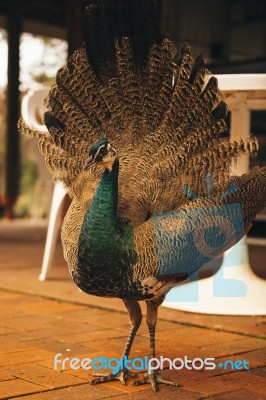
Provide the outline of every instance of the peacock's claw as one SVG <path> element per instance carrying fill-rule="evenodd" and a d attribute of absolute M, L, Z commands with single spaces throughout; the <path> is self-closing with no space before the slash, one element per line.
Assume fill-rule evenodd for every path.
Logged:
<path fill-rule="evenodd" d="M 98 378 L 91 381 L 90 380 L 90 384 L 94 385 L 96 384 L 113 381 L 114 380 L 118 380 L 124 385 L 126 385 L 126 377 L 136 378 L 137 376 L 138 375 L 134 373 L 125 368 L 122 370 L 115 374 L 111 373 L 104 374 L 100 373 L 91 374 L 94 376 L 98 376 Z"/>
<path fill-rule="evenodd" d="M 154 371 L 154 372 L 150 373 L 152 374 L 146 373 L 142 379 L 134 382 L 133 384 L 134 386 L 138 386 L 143 384 L 150 383 L 154 392 L 156 392 L 158 389 L 157 384 L 160 383 L 174 386 L 179 387 L 177 386 L 181 386 L 176 382 L 169 381 L 163 378 L 159 373 Z"/>

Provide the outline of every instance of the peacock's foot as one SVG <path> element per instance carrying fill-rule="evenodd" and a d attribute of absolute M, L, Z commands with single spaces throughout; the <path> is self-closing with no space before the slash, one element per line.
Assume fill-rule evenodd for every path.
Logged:
<path fill-rule="evenodd" d="M 175 382 L 169 381 L 163 378 L 158 372 L 154 371 L 151 373 L 146 373 L 142 379 L 134 382 L 133 385 L 136 386 L 148 383 L 150 383 L 154 392 L 156 392 L 158 389 L 158 384 L 160 383 L 175 386 L 177 387 L 180 386 L 179 384 Z"/>
<path fill-rule="evenodd" d="M 93 374 L 93 376 L 98 376 L 98 378 L 91 381 L 90 380 L 90 384 L 94 385 L 96 384 L 113 381 L 114 380 L 118 380 L 124 385 L 126 385 L 126 379 L 127 377 L 136 378 L 137 376 L 138 375 L 134 373 L 125 368 L 124 369 L 115 374 L 111 373 L 104 374 L 98 373 Z"/>

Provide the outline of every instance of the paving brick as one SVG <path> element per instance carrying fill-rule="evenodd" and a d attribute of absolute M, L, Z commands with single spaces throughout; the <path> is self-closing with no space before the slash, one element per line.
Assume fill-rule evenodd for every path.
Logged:
<path fill-rule="evenodd" d="M 266 322 L 266 316 L 234 316 L 202 314 L 187 312 L 160 307 L 159 314 L 162 318 L 172 319 L 171 320 L 186 324 L 194 324 L 200 326 L 207 327 L 211 329 L 218 329 L 237 333 L 246 334 L 252 334 L 256 335 L 264 334 L 265 336 L 266 330 L 265 326 Z"/>
<path fill-rule="evenodd" d="M 85 310 L 80 310 L 64 311 L 60 312 L 60 316 L 64 319 L 70 321 L 80 322 L 85 323 L 90 323 L 91 321 L 92 316 L 106 316 L 107 312 L 108 311 L 97 308 L 89 307 L 89 306 L 84 309 Z"/>
<path fill-rule="evenodd" d="M 116 350 L 117 354 L 122 354 L 127 338 L 128 337 L 120 338 L 122 337 L 111 338 L 107 340 L 100 340 L 100 336 L 97 341 L 94 341 L 94 347 L 98 350 L 102 352 L 102 355 L 104 355 L 112 349 Z M 142 348 L 148 350 L 149 348 L 149 339 L 144 337 L 138 336 L 137 336 L 134 341 L 133 347 L 134 351 L 136 349 L 140 350 L 142 346 Z"/>
<path fill-rule="evenodd" d="M 263 362 L 265 365 L 266 361 L 266 349 L 259 349 L 261 350 L 250 351 L 248 355 L 250 360 L 254 360 Z"/>
<path fill-rule="evenodd" d="M 27 344 L 19 342 L 15 340 L 5 336 L 6 337 L 2 337 L 2 339 L 0 342 L 0 354 L 11 353 L 15 353 L 21 351 L 33 350 L 33 347 Z"/>
<path fill-rule="evenodd" d="M 59 320 L 60 321 L 55 321 L 47 328 L 21 332 L 9 329 L 5 336 L 5 339 L 13 340 L 19 342 L 27 342 L 38 339 L 43 339 L 53 337 L 60 339 L 61 336 L 65 337 L 66 335 L 73 336 L 79 333 L 84 332 L 85 335 L 89 335 L 89 332 L 95 330 L 99 329 L 99 327 L 93 326 L 87 324 L 77 323 L 79 324 L 74 324 L 69 321 Z M 27 345 L 31 345 L 28 342 Z"/>
<path fill-rule="evenodd" d="M 7 314 L 10 310 L 14 312 L 18 309 L 18 308 L 23 311 L 26 312 L 27 306 L 26 308 L 26 304 L 35 303 L 42 300 L 38 297 L 27 294 L 12 292 L 12 296 L 4 297 L 4 299 L 2 299 L 2 301 L 1 305 L 7 305 Z"/>
<path fill-rule="evenodd" d="M 258 394 L 253 391 L 245 390 L 238 390 L 236 391 L 230 392 L 224 393 L 226 394 L 216 396 L 212 396 L 211 399 L 216 400 L 265 400 L 265 396 Z"/>
<path fill-rule="evenodd" d="M 116 400 L 141 400 L 154 399 L 154 400 L 158 399 L 177 400 L 198 400 L 203 398 L 202 394 L 189 391 L 179 387 L 175 387 L 163 385 L 159 385 L 158 393 L 153 392 L 150 385 L 149 385 L 147 390 L 134 393 L 134 397 L 132 394 L 121 395 L 115 396 L 111 399 Z"/>
<path fill-rule="evenodd" d="M 183 358 L 187 356 L 191 359 L 198 358 L 196 357 L 204 358 L 209 357 L 213 357 L 213 354 L 209 351 L 207 349 L 207 351 L 197 347 L 177 342 L 169 342 L 167 340 L 163 341 L 157 341 L 156 346 L 156 356 L 158 357 L 162 356 L 167 357 L 171 359 L 179 358 Z"/>
<path fill-rule="evenodd" d="M 53 300 L 39 299 L 38 300 L 38 301 L 27 304 L 27 312 L 40 314 L 44 315 L 45 314 L 54 314 L 59 313 L 76 310 L 82 310 L 86 309 L 86 307 L 81 305 L 79 305 L 63 302 Z"/>
<path fill-rule="evenodd" d="M 181 328 L 176 331 L 171 330 L 168 332 L 157 332 L 157 340 L 176 341 L 188 345 L 199 347 L 207 346 L 218 343 L 224 343 L 234 341 L 242 340 L 243 336 L 235 334 L 224 332 L 215 331 L 208 329 L 192 327 L 188 327 L 184 328 Z"/>
<path fill-rule="evenodd" d="M 148 383 L 147 385 L 133 386 L 132 384 L 135 380 L 131 378 L 128 378 L 126 386 L 122 384 L 118 381 L 114 381 L 103 384 L 99 384 L 98 387 L 100 392 L 102 386 L 104 385 L 116 390 L 122 394 L 133 394 L 134 392 L 134 398 L 136 393 L 141 392 L 145 393 L 146 395 L 146 399 L 150 396 L 151 387 Z M 140 379 L 143 376 L 139 375 Z M 91 377 L 94 378 L 96 377 Z"/>
<path fill-rule="evenodd" d="M 87 399 L 98 400 L 112 398 L 120 393 L 118 391 L 111 388 L 105 385 L 101 385 L 100 391 L 97 385 L 82 384 L 77 386 L 61 389 L 39 393 L 34 395 L 28 396 L 24 396 L 23 400 L 89 400 Z M 12 400 L 22 400 L 20 397 L 17 397 Z"/>
<path fill-rule="evenodd" d="M 230 392 L 234 390 L 240 389 L 244 389 L 254 391 L 260 395 L 265 394 L 265 379 L 259 376 L 254 375 L 249 371 L 244 372 L 240 372 L 217 376 L 204 379 L 196 381 L 191 380 L 186 380 L 185 387 L 191 390 L 203 393 L 207 395 L 222 394 L 226 392 Z"/>
<path fill-rule="evenodd" d="M 0 310 L 1 318 L 1 319 L 3 322 L 8 319 L 13 320 L 11 319 L 20 318 L 25 318 L 30 317 L 33 315 L 25 311 L 17 310 L 19 309 L 15 308 L 11 310 L 9 309 L 9 305 L 7 305 L 8 309 L 6 312 L 1 312 Z"/>
<path fill-rule="evenodd" d="M 35 348 L 36 349 L 41 349 L 52 352 L 55 354 L 60 353 L 64 354 L 66 356 L 74 356 L 75 354 L 88 352 L 89 351 L 95 351 L 95 348 L 93 347 L 93 343 L 90 343 L 90 347 L 86 348 L 86 346 L 84 346 L 68 342 L 64 342 L 57 339 L 55 339 L 51 337 L 52 338 L 47 338 L 43 339 L 33 340 L 30 342 L 31 346 Z"/>
<path fill-rule="evenodd" d="M 220 357 L 228 355 L 234 355 L 243 353 L 248 352 L 254 350 L 261 350 L 265 349 L 266 345 L 266 341 L 262 339 L 254 338 L 245 338 L 245 340 L 243 335 L 243 339 L 235 341 L 228 342 L 220 344 L 211 344 L 206 346 L 202 346 L 201 349 L 207 351 L 216 357 Z"/>
<path fill-rule="evenodd" d="M 24 298 L 27 298 L 28 296 L 24 294 L 16 293 L 18 292 L 5 291 L 1 290 L 0 293 L 0 295 L 1 305 L 3 301 L 7 302 L 9 300 L 14 300 L 14 298 L 17 302 L 18 298 L 20 300 Z"/>
<path fill-rule="evenodd" d="M 14 380 L 0 382 L 0 399 L 8 399 L 12 396 L 14 396 L 38 392 L 44 389 L 44 387 L 39 385 L 34 384 L 20 379 L 12 379 Z"/>
<path fill-rule="evenodd" d="M 158 391 L 155 395 L 149 383 L 144 385 L 136 386 L 132 386 L 133 381 L 131 378 L 128 385 L 124 386 L 119 382 L 115 382 L 107 383 L 105 384 L 109 386 L 124 394 L 126 393 L 132 396 L 134 393 L 134 399 L 144 399 L 146 400 L 150 398 L 163 398 L 168 400 L 172 399 L 176 400 L 177 399 L 197 399 L 202 398 L 202 394 L 197 393 L 182 389 L 182 388 L 164 385 L 165 384 L 158 385 Z M 139 379 L 143 378 L 140 374 Z M 117 398 L 115 396 L 114 400 Z"/>
<path fill-rule="evenodd" d="M 266 378 L 266 367 L 257 367 L 259 368 L 252 369 L 251 372 L 252 374 Z M 265 394 L 266 392 L 266 381 L 265 383 Z"/>
<path fill-rule="evenodd" d="M 3 335 L 16 332 L 17 331 L 13 329 L 8 327 L 2 326 L 0 326 L 0 335 Z"/>
<path fill-rule="evenodd" d="M 60 335 L 60 340 L 65 341 L 67 341 L 73 343 L 81 343 L 85 345 L 90 342 L 97 340 L 104 340 L 114 338 L 121 338 L 121 340 L 126 340 L 127 336 L 119 331 L 112 329 L 102 329 L 100 330 L 95 327 L 93 328 L 96 330 L 92 330 L 89 332 L 85 332 L 72 334 Z"/>
<path fill-rule="evenodd" d="M 12 316 L 13 317 L 3 319 L 2 322 L 3 326 L 13 329 L 17 331 L 32 331 L 45 328 L 46 327 L 50 327 L 55 323 L 55 319 L 51 317 L 49 318 L 42 316 L 27 316 L 23 315 L 23 316 L 16 317 Z"/>
<path fill-rule="evenodd" d="M 88 333 L 93 330 L 98 328 L 92 327 L 88 324 L 84 323 L 74 323 L 70 321 L 67 321 L 60 319 L 58 320 L 53 321 L 48 328 L 45 328 L 48 335 L 48 337 L 54 337 L 67 334 L 70 335 L 74 335 L 81 332 Z"/>
<path fill-rule="evenodd" d="M 85 380 L 79 377 L 73 375 L 65 374 L 59 371 L 53 370 L 40 365 L 30 363 L 32 364 L 23 364 L 14 366 L 4 367 L 4 372 L 11 374 L 17 378 L 36 384 L 43 386 L 47 388 L 54 388 L 63 387 L 86 382 Z"/>
<path fill-rule="evenodd" d="M 55 336 L 65 334 L 75 334 L 81 332 L 89 332 L 95 330 L 95 328 L 92 324 L 78 322 L 74 323 L 72 321 L 68 321 L 60 318 L 56 321 L 56 324 L 53 324 L 51 331 L 54 337 Z"/>
<path fill-rule="evenodd" d="M 50 338 L 52 335 L 53 330 L 51 328 L 39 329 L 39 330 L 23 332 L 13 331 L 11 333 L 7 334 L 4 336 L 2 336 L 2 339 L 7 340 L 19 342 L 25 345 L 26 346 L 30 346 L 30 341 L 38 339 Z M 64 332 L 64 330 L 61 331 Z"/>
<path fill-rule="evenodd" d="M 35 362 L 47 359 L 50 359 L 55 355 L 51 352 L 50 352 L 43 350 L 37 349 L 33 349 L 35 350 L 20 351 L 20 352 L 1 355 L 0 362 L 0 366 L 13 365 L 23 364 L 24 363 Z"/>
<path fill-rule="evenodd" d="M 91 324 L 96 325 L 101 327 L 108 328 L 120 329 L 122 328 L 128 330 L 129 328 L 129 319 L 128 314 L 122 313 L 106 312 L 101 314 L 91 315 L 89 322 Z"/>
<path fill-rule="evenodd" d="M 16 377 L 11 374 L 5 371 L 1 370 L 0 373 L 0 381 L 5 381 L 15 379 L 15 378 Z"/>

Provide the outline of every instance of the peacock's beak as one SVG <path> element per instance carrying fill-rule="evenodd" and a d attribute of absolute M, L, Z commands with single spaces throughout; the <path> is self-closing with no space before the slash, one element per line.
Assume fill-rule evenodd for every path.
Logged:
<path fill-rule="evenodd" d="M 84 167 L 84 171 L 88 171 L 89 169 L 95 162 L 94 158 L 92 156 L 88 157 L 88 158 Z"/>

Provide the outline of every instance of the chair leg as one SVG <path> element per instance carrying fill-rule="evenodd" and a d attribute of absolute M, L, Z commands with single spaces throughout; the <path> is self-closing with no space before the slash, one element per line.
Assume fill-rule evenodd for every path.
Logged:
<path fill-rule="evenodd" d="M 57 239 L 61 224 L 61 211 L 64 199 L 67 193 L 62 183 L 60 182 L 56 182 L 54 188 L 52 201 L 49 219 L 48 228 L 47 234 L 41 272 L 39 276 L 39 281 L 44 281 L 47 277 L 48 272 L 50 268 L 54 254 Z"/>

